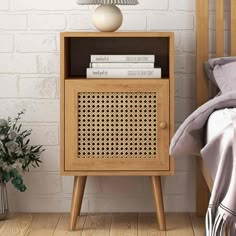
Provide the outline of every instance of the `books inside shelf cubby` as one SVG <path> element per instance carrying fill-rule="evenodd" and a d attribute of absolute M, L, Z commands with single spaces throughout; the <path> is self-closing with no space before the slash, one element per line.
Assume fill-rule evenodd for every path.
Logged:
<path fill-rule="evenodd" d="M 90 66 L 86 71 L 87 78 L 161 78 L 161 68 L 154 68 L 155 60 L 155 55 L 145 55 L 147 54 L 139 55 L 130 55 L 126 54 L 122 55 L 108 55 L 90 55 Z"/>
<path fill-rule="evenodd" d="M 87 68 L 102 69 L 123 69 L 140 69 L 139 64 L 135 64 L 131 61 L 127 62 L 120 62 L 116 64 L 116 68 L 111 68 L 109 66 L 111 62 L 105 62 L 98 61 L 94 63 L 101 63 L 99 64 L 94 64 L 91 60 L 91 55 L 103 55 L 101 56 L 111 55 L 116 57 L 133 56 L 139 56 L 144 57 L 148 55 L 152 55 L 153 61 L 135 62 L 138 63 L 142 63 L 142 69 L 152 69 L 160 68 L 161 72 L 161 79 L 170 79 L 170 48 L 169 46 L 170 38 L 168 34 L 157 34 L 156 33 L 147 37 L 135 37 L 136 33 L 129 33 L 130 36 L 122 34 L 116 32 L 108 36 L 100 33 L 92 33 L 87 36 L 77 37 L 66 37 L 64 44 L 65 50 L 67 54 L 64 70 L 65 70 L 65 75 L 67 79 L 87 79 Z M 152 77 L 145 76 L 145 78 L 150 78 Z M 124 75 L 119 77 L 120 78 L 124 77 Z M 108 64 L 102 64 L 104 63 L 110 63 Z M 126 76 L 125 78 L 131 78 Z M 159 78 L 156 75 L 155 78 Z M 111 65 L 114 67 L 114 64 Z M 135 78 L 133 75 L 132 78 Z"/>

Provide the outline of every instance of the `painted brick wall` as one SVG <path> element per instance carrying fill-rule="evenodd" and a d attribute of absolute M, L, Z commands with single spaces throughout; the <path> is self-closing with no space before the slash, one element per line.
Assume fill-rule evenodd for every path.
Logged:
<path fill-rule="evenodd" d="M 59 32 L 67 30 L 86 31 L 94 31 L 91 21 L 91 14 L 95 7 L 79 6 L 70 0 L 0 0 L 0 117 L 15 116 L 17 112 L 23 109 L 27 111 L 23 119 L 25 126 L 33 129 L 32 142 L 36 144 L 44 144 L 47 150 L 43 155 L 43 165 L 38 169 L 34 169 L 24 176 L 28 190 L 24 193 L 18 193 L 9 185 L 11 209 L 17 211 L 47 211 L 52 212 L 69 211 L 72 188 L 72 177 L 60 177 L 59 172 L 59 42 Z M 194 0 L 139 0 L 140 4 L 136 6 L 125 6 L 121 7 L 124 14 L 124 22 L 120 30 L 125 31 L 174 31 L 176 36 L 176 46 L 175 51 L 176 65 L 175 69 L 176 81 L 176 127 L 180 124 L 193 109 L 194 105 L 195 51 L 195 37 Z M 148 177 L 89 177 L 82 209 L 89 212 L 149 211 L 154 210 L 151 188 Z M 169 211 L 193 211 L 195 199 L 194 160 L 188 157 L 176 158 L 176 177 L 163 177 L 163 182 L 165 209 Z"/>

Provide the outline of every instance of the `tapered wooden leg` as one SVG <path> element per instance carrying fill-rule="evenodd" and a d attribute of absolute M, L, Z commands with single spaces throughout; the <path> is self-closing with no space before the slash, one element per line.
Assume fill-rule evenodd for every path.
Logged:
<path fill-rule="evenodd" d="M 200 157 L 197 157 L 196 162 L 196 215 L 200 217 L 202 217 L 206 215 L 207 207 L 208 209 L 209 199 L 209 190 L 206 182 L 201 170 L 201 162 Z"/>
<path fill-rule="evenodd" d="M 69 230 L 75 230 L 77 218 L 80 213 L 82 202 L 84 192 L 87 176 L 75 176 L 74 179 L 73 195 L 72 196 L 71 208 L 70 217 Z"/>
<path fill-rule="evenodd" d="M 153 192 L 155 205 L 156 207 L 157 218 L 160 230 L 166 230 L 165 216 L 164 209 L 163 199 L 161 183 L 161 177 L 159 176 L 152 176 L 151 179 Z"/>

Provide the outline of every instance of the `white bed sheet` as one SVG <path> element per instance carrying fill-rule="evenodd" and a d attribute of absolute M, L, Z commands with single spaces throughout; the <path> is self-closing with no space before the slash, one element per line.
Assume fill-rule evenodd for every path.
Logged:
<path fill-rule="evenodd" d="M 210 116 L 207 123 L 206 132 L 206 142 L 210 142 L 214 137 L 231 123 L 231 116 L 235 116 L 236 118 L 236 108 L 227 108 L 219 110 L 213 112 Z"/>

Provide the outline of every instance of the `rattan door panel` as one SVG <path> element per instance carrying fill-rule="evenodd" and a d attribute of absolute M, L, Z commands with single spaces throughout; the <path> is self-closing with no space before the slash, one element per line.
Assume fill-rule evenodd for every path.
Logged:
<path fill-rule="evenodd" d="M 168 127 L 169 121 L 169 84 L 168 80 L 141 80 L 123 79 L 121 80 L 74 80 L 66 81 L 65 86 L 65 170 L 74 171 L 78 170 L 83 171 L 126 170 L 169 170 L 169 157 L 168 153 L 169 141 L 169 131 Z M 160 124 L 164 122 L 167 126 L 160 128 Z"/>

